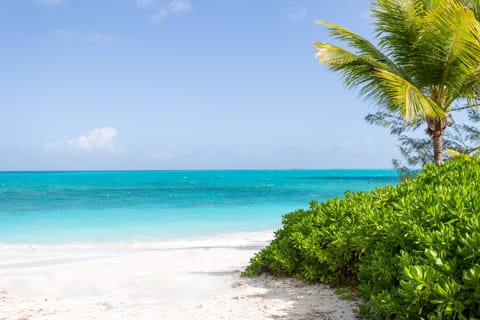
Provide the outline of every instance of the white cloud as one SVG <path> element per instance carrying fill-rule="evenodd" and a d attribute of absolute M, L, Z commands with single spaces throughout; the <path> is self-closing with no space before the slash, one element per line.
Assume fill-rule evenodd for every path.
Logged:
<path fill-rule="evenodd" d="M 170 9 L 171 12 L 182 12 L 189 11 L 193 8 L 192 7 L 190 0 L 170 0 L 166 5 L 167 8 Z"/>
<path fill-rule="evenodd" d="M 150 21 L 153 22 L 158 22 L 164 19 L 168 14 L 169 13 L 167 9 L 163 7 L 156 10 L 158 11 L 150 17 Z"/>
<path fill-rule="evenodd" d="M 116 144 L 117 130 L 111 127 L 94 128 L 89 132 L 76 137 L 58 142 L 45 145 L 45 150 L 50 151 L 55 151 L 79 153 L 114 153 L 122 151 L 122 148 Z"/>
<path fill-rule="evenodd" d="M 161 21 L 170 15 L 184 13 L 192 10 L 192 5 L 191 0 L 170 0 L 166 1 L 154 0 L 135 0 L 136 5 L 140 8 L 153 12 L 150 17 L 150 22 L 157 22 Z"/>
<path fill-rule="evenodd" d="M 62 4 L 66 1 L 62 0 L 33 0 L 37 3 L 41 5 L 46 6 L 52 8 Z"/>

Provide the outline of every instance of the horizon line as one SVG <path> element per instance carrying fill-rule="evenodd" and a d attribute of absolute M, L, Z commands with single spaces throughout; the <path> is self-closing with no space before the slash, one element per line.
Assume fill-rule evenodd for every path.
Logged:
<path fill-rule="evenodd" d="M 45 173 L 52 172 L 50 173 L 75 172 L 125 172 L 132 171 L 137 172 L 170 171 L 324 171 L 331 170 L 329 171 L 352 170 L 360 171 L 373 170 L 384 170 L 395 171 L 395 168 L 286 168 L 282 169 L 276 168 L 267 168 L 247 169 L 243 168 L 241 169 L 67 169 L 63 170 L 55 169 L 36 169 L 16 170 L 18 169 L 10 170 L 1 170 L 0 168 L 0 173 Z"/>

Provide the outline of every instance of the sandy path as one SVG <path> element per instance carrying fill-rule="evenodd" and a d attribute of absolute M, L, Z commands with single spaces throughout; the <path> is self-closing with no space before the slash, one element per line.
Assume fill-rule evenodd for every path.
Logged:
<path fill-rule="evenodd" d="M 291 279 L 277 279 L 267 276 L 252 278 L 240 278 L 239 273 L 246 265 L 253 254 L 266 244 L 271 233 L 230 234 L 208 239 L 196 239 L 182 242 L 90 245 L 30 246 L 0 246 L 0 320 L 57 319 L 248 319 L 354 319 L 351 301 L 340 300 L 331 289 L 321 285 L 310 285 Z"/>

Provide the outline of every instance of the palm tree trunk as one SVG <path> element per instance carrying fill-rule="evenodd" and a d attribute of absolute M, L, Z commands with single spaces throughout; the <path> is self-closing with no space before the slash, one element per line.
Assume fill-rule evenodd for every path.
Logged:
<path fill-rule="evenodd" d="M 439 134 L 434 134 L 432 135 L 432 139 L 434 151 L 434 162 L 437 166 L 441 166 L 443 162 L 443 153 L 442 155 L 443 147 L 443 131 Z"/>
<path fill-rule="evenodd" d="M 444 121 L 434 118 L 427 118 L 427 123 L 428 127 L 427 132 L 432 138 L 433 147 L 434 155 L 434 162 L 437 166 L 441 166 L 443 162 L 443 135 L 446 125 Z"/>

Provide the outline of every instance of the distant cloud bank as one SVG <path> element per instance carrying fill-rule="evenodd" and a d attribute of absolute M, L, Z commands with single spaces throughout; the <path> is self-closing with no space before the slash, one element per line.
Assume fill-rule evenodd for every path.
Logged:
<path fill-rule="evenodd" d="M 45 146 L 46 151 L 54 151 L 80 153 L 114 153 L 122 151 L 122 148 L 116 144 L 117 130 L 111 127 L 103 127 L 101 128 L 95 128 L 86 134 L 83 134 L 73 138 L 54 143 L 50 143 Z"/>

